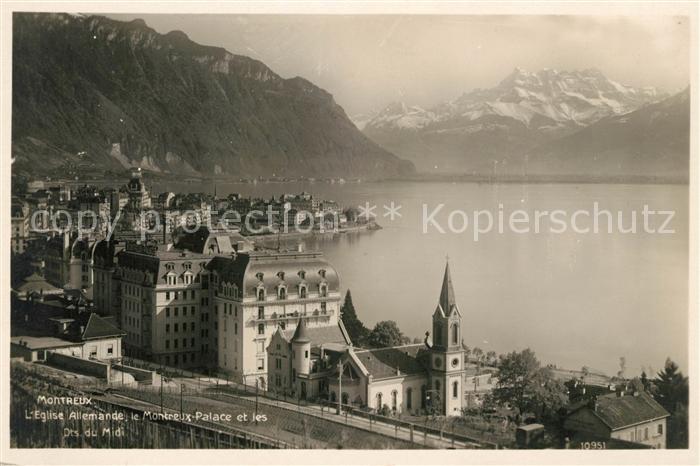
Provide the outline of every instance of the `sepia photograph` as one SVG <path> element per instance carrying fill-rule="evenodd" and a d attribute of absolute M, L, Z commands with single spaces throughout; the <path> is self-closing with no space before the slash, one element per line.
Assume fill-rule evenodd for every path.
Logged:
<path fill-rule="evenodd" d="M 2 332 L 2 464 L 123 464 L 139 449 L 145 461 L 204 463 L 211 454 L 230 464 L 233 450 L 244 450 L 246 461 L 311 461 L 305 450 L 341 450 L 317 458 L 352 463 L 552 462 L 691 464 L 698 461 L 697 359 L 697 3 L 649 5 L 638 15 L 633 8 L 526 9 L 524 4 L 484 11 L 471 4 L 366 5 L 227 3 L 221 5 L 81 3 L 68 5 L 17 3 L 2 6 L 4 198 L 11 210 Z M 303 450 L 275 457 L 273 450 Z"/>

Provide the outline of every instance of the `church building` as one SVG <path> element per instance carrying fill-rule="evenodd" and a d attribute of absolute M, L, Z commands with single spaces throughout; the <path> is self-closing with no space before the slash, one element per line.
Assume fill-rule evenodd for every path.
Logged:
<path fill-rule="evenodd" d="M 457 305 L 448 263 L 444 273 L 438 304 L 432 315 L 432 337 L 428 331 L 423 343 L 371 349 L 353 348 L 340 320 L 339 328 L 308 329 L 301 320 L 292 335 L 278 328 L 271 340 L 268 349 L 268 370 L 269 390 L 304 399 L 324 398 L 334 402 L 340 397 L 343 404 L 370 408 L 376 411 L 417 414 L 430 412 L 451 416 L 460 415 L 467 402 L 467 382 L 485 370 L 468 361 L 462 339 L 462 315 Z M 489 386 L 495 386 L 495 376 L 490 376 L 487 382 Z"/>

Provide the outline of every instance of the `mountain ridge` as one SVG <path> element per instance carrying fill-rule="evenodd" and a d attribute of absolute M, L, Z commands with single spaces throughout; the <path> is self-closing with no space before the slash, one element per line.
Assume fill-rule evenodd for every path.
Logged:
<path fill-rule="evenodd" d="M 13 172 L 39 173 L 65 170 L 69 167 L 85 170 L 118 170 L 137 166 L 160 174 L 236 176 L 333 176 L 382 177 L 414 172 L 410 162 L 403 161 L 371 141 L 355 127 L 331 94 L 300 77 L 283 79 L 262 62 L 215 47 L 192 42 L 182 30 L 160 35 L 142 20 L 124 22 L 103 17 L 61 14 L 16 13 L 13 17 Z"/>

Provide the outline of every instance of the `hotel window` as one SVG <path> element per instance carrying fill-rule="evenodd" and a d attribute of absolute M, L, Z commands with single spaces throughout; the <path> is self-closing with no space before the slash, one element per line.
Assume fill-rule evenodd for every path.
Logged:
<path fill-rule="evenodd" d="M 236 334 L 237 336 L 238 330 L 238 325 L 235 321 L 234 326 L 234 334 Z"/>
<path fill-rule="evenodd" d="M 263 335 L 265 332 L 265 325 L 263 324 L 259 324 L 258 327 L 258 333 L 259 335 Z"/>
<path fill-rule="evenodd" d="M 195 338 L 191 338 L 191 347 L 195 347 Z"/>
<path fill-rule="evenodd" d="M 169 349 L 170 347 L 170 340 L 165 340 L 165 349 Z"/>
<path fill-rule="evenodd" d="M 257 292 L 258 301 L 264 301 L 265 299 L 265 293 L 264 289 L 260 288 Z"/>
<path fill-rule="evenodd" d="M 182 339 L 182 344 L 183 348 L 187 347 L 187 339 L 185 338 Z"/>
<path fill-rule="evenodd" d="M 174 310 L 174 316 L 177 317 L 178 317 L 179 312 L 179 308 L 177 307 L 175 307 Z"/>
<path fill-rule="evenodd" d="M 407 410 L 413 409 L 412 408 L 412 388 L 409 387 L 407 390 L 406 395 L 406 406 Z"/>
<path fill-rule="evenodd" d="M 165 327 L 165 332 L 168 333 L 170 332 L 170 324 L 166 324 Z"/>
<path fill-rule="evenodd" d="M 257 344 L 257 352 L 259 353 L 263 353 L 265 350 L 264 345 L 264 341 L 258 341 Z"/>
<path fill-rule="evenodd" d="M 259 306 L 258 309 L 258 319 L 264 319 L 264 308 L 263 306 Z"/>
<path fill-rule="evenodd" d="M 648 440 L 649 436 L 649 430 L 647 426 L 644 430 L 644 440 Z"/>
<path fill-rule="evenodd" d="M 321 302 L 321 312 L 325 314 L 327 311 L 327 303 L 325 302 Z"/>
<path fill-rule="evenodd" d="M 319 292 L 321 297 L 326 297 L 327 295 L 327 286 L 324 284 L 323 284 L 319 286 Z"/>
<path fill-rule="evenodd" d="M 657 429 L 657 433 L 658 435 L 662 435 L 663 433 L 663 424 L 658 424 Z"/>
<path fill-rule="evenodd" d="M 190 310 L 191 312 L 191 316 L 194 316 L 195 314 L 195 308 L 193 305 Z"/>
<path fill-rule="evenodd" d="M 170 310 L 169 308 L 165 308 L 166 317 L 169 318 L 170 316 Z"/>
<path fill-rule="evenodd" d="M 190 296 L 191 294 L 191 299 L 195 299 L 195 290 L 191 290 Z"/>
<path fill-rule="evenodd" d="M 301 286 L 300 289 L 299 294 L 301 299 L 305 299 L 307 296 L 307 291 L 305 286 Z"/>
<path fill-rule="evenodd" d="M 176 334 L 179 330 L 179 325 L 180 324 L 176 323 L 174 325 L 174 331 Z"/>
<path fill-rule="evenodd" d="M 278 291 L 278 296 L 280 300 L 285 300 L 286 298 L 286 288 L 284 287 L 280 287 Z"/>
<path fill-rule="evenodd" d="M 454 380 L 453 385 L 453 395 L 452 393 L 453 398 L 458 398 L 459 386 L 458 382 Z"/>
<path fill-rule="evenodd" d="M 264 370 L 264 359 L 258 359 L 257 362 L 257 369 L 260 370 Z"/>
<path fill-rule="evenodd" d="M 107 348 L 107 353 L 108 355 L 112 355 L 113 353 L 113 349 L 114 349 L 112 344 L 109 344 Z"/>

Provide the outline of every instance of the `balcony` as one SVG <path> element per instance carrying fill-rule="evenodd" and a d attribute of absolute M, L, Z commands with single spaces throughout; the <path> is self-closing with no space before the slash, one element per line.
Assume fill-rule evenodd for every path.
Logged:
<path fill-rule="evenodd" d="M 250 321 L 256 324 L 263 323 L 289 322 L 291 321 L 296 322 L 302 317 L 308 320 L 312 318 L 329 320 L 333 313 L 333 311 L 325 311 L 317 310 L 317 311 L 301 313 L 296 312 L 287 314 L 279 314 L 273 313 L 270 315 L 265 316 L 261 318 L 258 316 Z"/>

